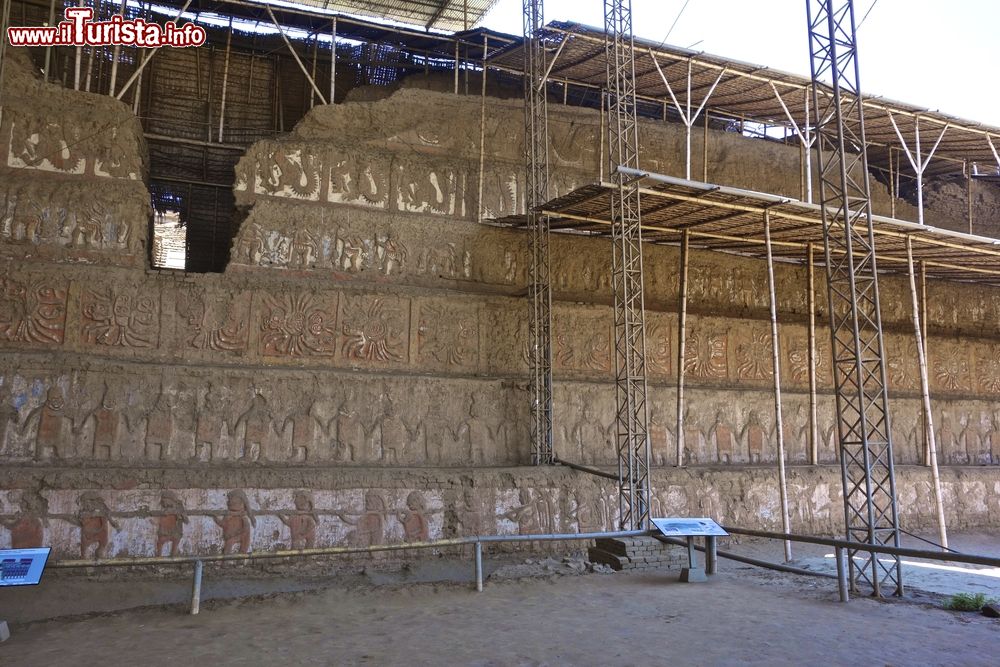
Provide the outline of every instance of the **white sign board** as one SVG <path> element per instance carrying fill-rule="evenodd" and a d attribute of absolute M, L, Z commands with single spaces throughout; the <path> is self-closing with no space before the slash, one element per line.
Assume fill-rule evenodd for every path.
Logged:
<path fill-rule="evenodd" d="M 653 518 L 652 522 L 665 536 L 678 537 L 723 536 L 729 535 L 715 520 L 708 518 Z"/>
<path fill-rule="evenodd" d="M 50 548 L 19 549 L 0 550 L 0 587 L 9 586 L 21 586 L 38 584 L 50 553 Z"/>

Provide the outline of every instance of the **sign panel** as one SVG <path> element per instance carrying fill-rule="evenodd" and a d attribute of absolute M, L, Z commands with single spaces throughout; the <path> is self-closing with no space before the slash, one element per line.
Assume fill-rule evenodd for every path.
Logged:
<path fill-rule="evenodd" d="M 21 586 L 38 584 L 50 553 L 51 549 L 46 547 L 42 548 L 7 550 L 0 550 L 0 587 L 7 586 Z"/>
<path fill-rule="evenodd" d="M 678 537 L 723 536 L 729 535 L 715 520 L 708 518 L 653 518 L 652 522 L 665 536 Z"/>

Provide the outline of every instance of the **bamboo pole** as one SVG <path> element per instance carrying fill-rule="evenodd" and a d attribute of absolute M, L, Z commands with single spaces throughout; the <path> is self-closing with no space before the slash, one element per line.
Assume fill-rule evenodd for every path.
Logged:
<path fill-rule="evenodd" d="M 605 155 L 605 118 L 606 108 L 605 110 L 606 100 L 605 93 L 601 89 L 600 101 L 599 144 L 599 182 L 604 182 Z"/>
<path fill-rule="evenodd" d="M 770 222 L 770 213 L 766 210 L 763 214 L 767 261 L 768 284 L 774 388 L 775 429 L 776 433 L 779 482 L 779 496 L 781 508 L 782 531 L 786 534 L 791 534 L 788 505 L 783 424 L 782 399 L 780 381 L 780 345 L 777 318 L 777 311 L 773 256 L 771 243 Z M 792 561 L 791 540 L 784 540 L 784 554 L 786 562 Z"/>
<path fill-rule="evenodd" d="M 906 241 L 909 283 L 911 296 L 914 327 L 920 375 L 921 394 L 924 416 L 924 424 L 927 435 L 927 450 L 931 469 L 933 489 L 939 532 L 940 545 L 946 550 L 948 546 L 947 535 L 937 456 L 936 440 L 929 394 L 929 386 L 924 334 L 921 328 L 921 318 L 916 285 L 911 238 L 907 237 Z"/>
<path fill-rule="evenodd" d="M 814 245 L 809 243 L 807 253 L 808 301 L 809 316 L 808 339 L 808 369 L 809 391 L 809 438 L 810 454 L 809 458 L 812 465 L 819 465 L 819 446 L 818 423 L 817 378 L 816 313 Z"/>
<path fill-rule="evenodd" d="M 967 209 L 968 231 L 969 234 L 973 234 L 973 189 L 972 166 L 967 159 L 965 164 L 966 178 Z"/>
<path fill-rule="evenodd" d="M 269 16 L 279 33 L 286 46 L 309 83 L 312 89 L 324 105 L 328 103 L 322 93 L 317 86 L 315 81 L 301 60 L 299 56 L 288 39 L 283 29 L 276 19 L 276 18 L 269 4 L 264 6 Z"/>
<path fill-rule="evenodd" d="M 923 346 L 922 350 L 925 362 L 929 366 L 927 294 L 926 267 L 924 262 L 919 262 L 920 276 L 920 297 L 921 301 L 920 308 L 920 322 Z M 924 465 L 928 466 L 932 465 L 929 446 L 929 439 L 927 425 L 927 419 L 926 414 L 923 422 L 924 446 Z"/>
<path fill-rule="evenodd" d="M 46 46 L 45 51 L 43 74 L 43 80 L 48 83 L 52 61 L 52 46 Z M 53 27 L 55 23 L 55 14 L 56 0 L 50 0 L 50 3 L 48 19 L 46 26 Z"/>
<path fill-rule="evenodd" d="M 221 95 L 218 134 L 218 142 L 222 144 L 223 140 L 224 122 L 227 97 L 228 78 L 231 50 L 232 26 L 232 18 L 230 17 L 224 61 L 222 86 Z"/>
<path fill-rule="evenodd" d="M 311 75 L 314 80 L 316 79 L 316 75 L 318 55 L 318 45 L 319 37 L 318 33 L 314 35 L 313 52 L 313 56 L 311 70 Z M 309 105 L 311 110 L 315 105 L 315 92 L 310 90 L 310 100 Z"/>
<path fill-rule="evenodd" d="M 704 114 L 703 137 L 703 182 L 708 182 L 708 172 L 709 168 L 708 157 L 709 129 L 709 114 L 706 110 Z"/>
<path fill-rule="evenodd" d="M 333 16 L 331 23 L 331 63 L 330 86 L 329 104 L 334 104 L 335 100 L 336 84 L 335 85 L 337 53 L 336 52 L 337 25 L 337 17 Z"/>
<path fill-rule="evenodd" d="M 685 399 L 684 392 L 686 345 L 686 327 L 688 292 L 689 246 L 689 231 L 685 229 L 682 235 L 680 255 L 680 268 L 678 292 L 678 303 L 679 307 L 678 320 L 677 394 L 676 437 L 676 466 L 681 468 L 684 464 L 685 437 L 684 428 Z"/>
<path fill-rule="evenodd" d="M 481 92 L 480 127 L 479 164 L 478 183 L 477 206 L 477 221 L 482 224 L 484 211 L 483 204 L 484 176 L 485 162 L 485 136 L 486 114 L 487 68 L 488 40 L 488 35 L 484 33 L 483 38 L 483 48 Z"/>
<path fill-rule="evenodd" d="M 121 50 L 121 46 L 116 44 L 113 50 L 110 76 L 109 91 L 109 96 L 114 96 L 115 87 L 117 82 L 117 73 Z M 118 14 L 124 18 L 125 11 L 127 4 L 127 0 L 122 0 Z"/>
<path fill-rule="evenodd" d="M 149 64 L 156 53 L 161 47 L 156 47 L 149 50 L 142 61 L 138 66 L 131 76 L 122 87 L 122 89 L 115 95 L 116 99 L 122 99 L 124 95 L 139 78 L 145 67 Z M 174 17 L 172 21 L 177 22 L 190 5 L 193 0 L 187 0 L 183 6 Z"/>
<path fill-rule="evenodd" d="M 82 46 L 76 46 L 75 49 L 74 78 L 74 90 L 80 90 L 81 80 L 81 70 L 82 50 Z M 84 7 L 84 0 L 79 0 L 78 7 Z"/>

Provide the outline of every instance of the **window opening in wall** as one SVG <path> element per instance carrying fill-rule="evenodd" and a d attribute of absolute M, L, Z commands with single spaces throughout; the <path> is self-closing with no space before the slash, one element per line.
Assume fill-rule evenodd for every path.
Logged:
<path fill-rule="evenodd" d="M 187 227 L 183 224 L 178 210 L 167 209 L 155 212 L 153 224 L 152 263 L 153 268 L 159 268 L 184 270 L 186 266 L 186 255 Z"/>

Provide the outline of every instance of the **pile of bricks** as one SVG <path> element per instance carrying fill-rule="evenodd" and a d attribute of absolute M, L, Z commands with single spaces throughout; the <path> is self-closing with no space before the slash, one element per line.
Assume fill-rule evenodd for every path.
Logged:
<path fill-rule="evenodd" d="M 659 568 L 676 569 L 687 567 L 687 550 L 683 547 L 665 544 L 652 537 L 640 537 L 605 539 L 597 539 L 594 547 L 588 550 L 589 559 L 592 563 L 606 565 L 617 571 L 628 570 L 659 569 Z"/>

